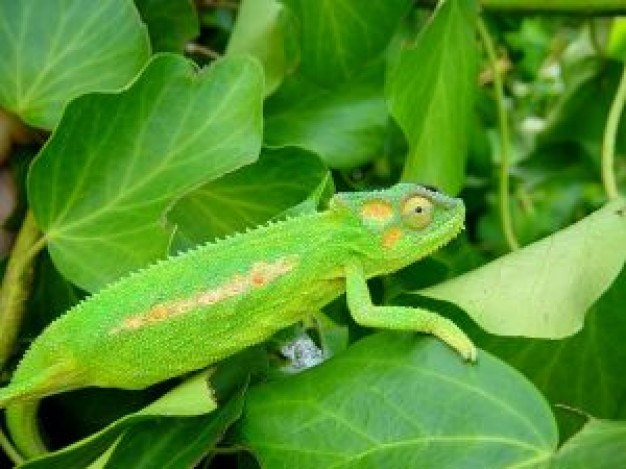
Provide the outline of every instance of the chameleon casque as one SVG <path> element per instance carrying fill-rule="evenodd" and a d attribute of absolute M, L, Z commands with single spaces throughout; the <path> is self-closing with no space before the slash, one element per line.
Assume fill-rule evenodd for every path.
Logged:
<path fill-rule="evenodd" d="M 345 292 L 349 311 L 357 323 L 370 327 L 418 331 L 435 335 L 461 354 L 464 359 L 475 361 L 476 349 L 464 333 L 448 319 L 428 311 L 409 307 L 372 305 L 366 282 L 368 278 L 396 271 L 429 254 L 456 236 L 463 228 L 465 208 L 462 201 L 415 184 L 402 183 L 381 191 L 336 194 L 325 211 L 307 214 L 271 224 L 187 251 L 122 278 L 75 306 L 45 329 L 33 343 L 19 364 L 8 387 L 0 389 L 0 408 L 39 399 L 47 395 L 89 386 L 139 389 L 178 375 L 208 366 L 248 346 L 262 342 L 276 332 L 303 319 Z"/>

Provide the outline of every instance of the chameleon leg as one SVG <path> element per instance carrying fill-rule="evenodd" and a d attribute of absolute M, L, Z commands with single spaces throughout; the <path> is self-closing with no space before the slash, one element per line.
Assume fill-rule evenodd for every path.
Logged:
<path fill-rule="evenodd" d="M 348 307 L 355 321 L 360 324 L 369 327 L 400 330 L 411 330 L 434 335 L 454 349 L 466 360 L 476 361 L 476 349 L 472 342 L 461 329 L 448 319 L 429 311 L 417 308 L 397 306 L 376 306 L 372 304 L 364 273 L 360 265 L 356 262 L 345 266 L 346 276 L 346 291 Z"/>

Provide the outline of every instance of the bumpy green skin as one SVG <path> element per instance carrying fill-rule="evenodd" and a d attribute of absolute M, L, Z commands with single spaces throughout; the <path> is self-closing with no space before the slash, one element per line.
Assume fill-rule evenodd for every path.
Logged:
<path fill-rule="evenodd" d="M 390 307 L 372 306 L 364 279 L 397 270 L 427 255 L 455 236 L 463 227 L 464 207 L 461 201 L 413 184 L 399 184 L 384 191 L 335 195 L 327 211 L 294 218 L 203 246 L 161 262 L 121 279 L 74 307 L 47 328 L 34 342 L 15 371 L 11 384 L 0 391 L 0 407 L 80 387 L 93 386 L 139 389 L 169 378 L 212 364 L 248 346 L 261 342 L 277 331 L 296 322 L 333 300 L 349 287 L 348 298 L 351 312 L 362 324 L 401 329 L 415 329 L 437 334 L 469 360 L 475 357 L 473 345 L 454 325 L 433 314 L 408 308 L 394 308 L 405 312 L 397 316 Z M 417 229 L 408 227 L 401 215 L 403 202 L 416 195 L 429 199 L 433 205 L 433 219 L 427 226 Z M 392 208 L 392 214 L 372 210 L 372 201 Z M 403 320 L 407 310 L 422 321 L 415 322 Z"/>

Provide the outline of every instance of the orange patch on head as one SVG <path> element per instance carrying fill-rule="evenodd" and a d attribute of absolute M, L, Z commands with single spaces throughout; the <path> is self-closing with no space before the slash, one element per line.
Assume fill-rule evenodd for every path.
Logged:
<path fill-rule="evenodd" d="M 392 227 L 383 234 L 382 243 L 383 248 L 388 249 L 393 248 L 398 241 L 402 238 L 403 234 L 402 230 L 397 227 Z"/>
<path fill-rule="evenodd" d="M 373 200 L 375 201 L 368 202 L 363 205 L 361 209 L 361 215 L 363 218 L 380 222 L 385 222 L 392 218 L 393 214 L 393 207 L 388 202 L 380 200 Z"/>

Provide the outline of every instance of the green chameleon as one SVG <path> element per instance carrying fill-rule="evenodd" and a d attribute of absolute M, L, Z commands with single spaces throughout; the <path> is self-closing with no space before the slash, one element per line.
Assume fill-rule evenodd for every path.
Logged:
<path fill-rule="evenodd" d="M 45 329 L 33 343 L 18 366 L 8 387 L 0 390 L 0 407 L 34 401 L 48 395 L 89 386 L 140 389 L 181 374 L 208 366 L 249 346 L 262 342 L 278 331 L 303 319 L 345 292 L 350 312 L 356 322 L 365 326 L 423 332 L 435 335 L 460 353 L 464 359 L 475 361 L 476 349 L 464 333 L 449 320 L 428 311 L 409 307 L 372 305 L 366 282 L 368 278 L 396 271 L 431 253 L 457 235 L 463 227 L 465 209 L 462 201 L 418 185 L 402 183 L 383 191 L 335 194 L 327 210 L 299 216 L 196 248 L 124 277 L 75 306 Z"/>

